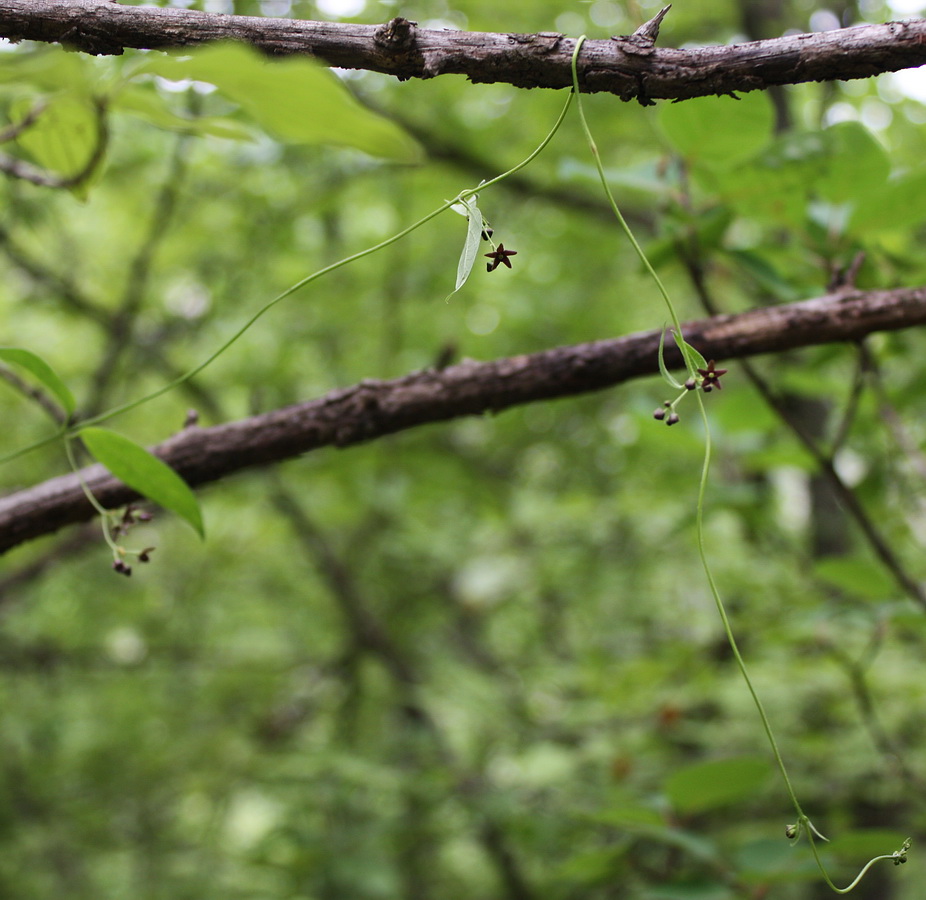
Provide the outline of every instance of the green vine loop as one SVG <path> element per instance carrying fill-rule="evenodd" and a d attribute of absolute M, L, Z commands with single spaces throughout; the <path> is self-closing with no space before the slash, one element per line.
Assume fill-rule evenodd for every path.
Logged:
<path fill-rule="evenodd" d="M 907 839 L 897 852 L 872 858 L 846 888 L 839 888 L 834 884 L 826 870 L 817 848 L 815 838 L 826 839 L 815 827 L 803 811 L 790 778 L 768 717 L 739 649 L 707 556 L 704 523 L 704 502 L 708 485 L 712 452 L 712 439 L 705 404 L 700 391 L 695 391 L 704 431 L 704 453 L 697 494 L 696 530 L 699 558 L 727 640 L 757 712 L 774 758 L 797 816 L 796 824 L 787 826 L 786 835 L 795 842 L 806 832 L 812 854 L 828 886 L 838 894 L 848 893 L 857 885 L 875 862 L 890 859 L 896 864 L 905 863 L 911 840 Z M 578 56 L 587 36 L 583 35 L 577 39 L 571 62 L 573 91 L 577 99 L 578 115 L 603 188 L 613 212 L 623 231 L 666 304 L 686 369 L 695 384 L 706 370 L 696 368 L 693 354 L 688 352 L 678 314 L 664 285 L 628 225 L 613 196 L 583 109 L 578 76 Z M 660 369 L 664 367 L 660 343 Z"/>

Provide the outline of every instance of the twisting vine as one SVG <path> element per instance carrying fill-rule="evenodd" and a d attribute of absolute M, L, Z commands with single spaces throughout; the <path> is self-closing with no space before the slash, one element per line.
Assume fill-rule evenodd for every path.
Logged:
<path fill-rule="evenodd" d="M 714 361 L 706 362 L 695 349 L 685 342 L 679 317 L 667 290 L 628 225 L 613 196 L 584 112 L 579 84 L 577 64 L 582 45 L 586 39 L 584 35 L 577 39 L 571 62 L 573 86 L 580 121 L 604 191 L 615 216 L 646 271 L 652 279 L 666 305 L 672 325 L 672 334 L 681 352 L 688 377 L 684 385 L 680 385 L 667 370 L 663 357 L 663 342 L 660 343 L 660 369 L 664 377 L 674 387 L 683 389 L 679 397 L 656 410 L 654 416 L 670 425 L 678 423 L 677 405 L 690 391 L 695 393 L 704 431 L 704 453 L 698 486 L 696 510 L 696 530 L 699 558 L 727 640 L 757 712 L 777 766 L 797 815 L 796 822 L 786 826 L 786 836 L 793 844 L 798 842 L 802 834 L 806 834 L 814 858 L 827 885 L 836 893 L 845 894 L 854 889 L 873 865 L 880 860 L 892 860 L 896 866 L 905 862 L 912 840 L 907 837 L 899 850 L 870 859 L 846 888 L 839 888 L 831 879 L 819 854 L 815 839 L 827 840 L 802 809 L 791 780 L 770 721 L 743 659 L 707 556 L 703 513 L 712 455 L 711 432 L 702 393 L 720 387 L 720 377 L 726 370 L 717 370 Z"/>

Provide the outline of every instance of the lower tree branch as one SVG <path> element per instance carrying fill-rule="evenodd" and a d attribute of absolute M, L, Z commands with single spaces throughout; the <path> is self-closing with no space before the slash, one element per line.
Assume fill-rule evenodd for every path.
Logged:
<path fill-rule="evenodd" d="M 466 361 L 440 370 L 423 370 L 389 381 L 367 380 L 317 399 L 234 422 L 208 428 L 189 427 L 153 449 L 195 487 L 250 467 L 269 465 L 325 446 L 345 447 L 429 423 L 497 411 L 523 404 L 600 390 L 658 371 L 659 330 L 485 362 Z M 845 289 L 806 301 L 695 321 L 684 325 L 685 337 L 707 358 L 719 361 L 833 342 L 854 342 L 872 332 L 898 330 L 926 323 L 926 287 L 868 292 Z M 93 517 L 95 512 L 83 495 L 76 474 L 67 474 L 0 499 L 0 553 L 36 537 Z M 80 473 L 99 501 L 107 508 L 116 508 L 139 497 L 98 466 L 90 466 Z M 665 358 L 668 366 L 681 367 L 681 358 L 673 342 L 667 340 Z"/>

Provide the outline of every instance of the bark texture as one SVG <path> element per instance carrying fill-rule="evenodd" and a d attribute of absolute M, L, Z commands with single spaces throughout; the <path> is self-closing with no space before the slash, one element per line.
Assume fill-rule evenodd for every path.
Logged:
<path fill-rule="evenodd" d="M 426 370 L 388 381 L 368 380 L 308 402 L 212 428 L 188 428 L 153 449 L 195 487 L 246 468 L 274 463 L 326 446 L 343 447 L 430 423 L 503 410 L 517 405 L 604 389 L 634 378 L 658 372 L 659 331 L 653 331 L 486 362 L 467 361 L 440 371 Z M 701 320 L 684 325 L 685 337 L 709 359 L 720 361 L 825 343 L 861 340 L 871 332 L 895 330 L 926 323 L 926 288 L 871 292 L 844 291 L 801 302 Z M 91 519 L 96 514 L 82 493 L 77 476 L 68 474 L 0 499 L 0 553 L 67 525 Z M 107 474 L 100 466 L 91 466 L 80 473 L 99 501 L 110 509 L 138 499 L 138 495 Z M 680 354 L 670 340 L 665 347 L 667 364 L 680 366 Z"/>
<path fill-rule="evenodd" d="M 508 83 L 523 88 L 563 88 L 571 85 L 571 59 L 576 41 L 553 31 L 535 34 L 478 33 L 425 29 L 401 17 L 382 25 L 360 25 L 215 14 L 183 9 L 120 5 L 112 0 L 0 0 L 0 37 L 55 42 L 92 54 L 121 54 L 125 48 L 165 49 L 187 47 L 215 40 L 240 40 L 273 55 L 305 54 L 333 66 L 382 72 L 403 80 L 461 73 L 474 82 Z M 686 99 L 706 95 L 744 92 L 782 84 L 860 78 L 926 64 L 926 20 L 865 25 L 814 34 L 800 34 L 742 44 L 691 49 L 659 49 L 652 44 L 656 29 L 640 28 L 635 35 L 584 42 L 578 67 L 583 92 L 611 92 L 623 100 Z"/>

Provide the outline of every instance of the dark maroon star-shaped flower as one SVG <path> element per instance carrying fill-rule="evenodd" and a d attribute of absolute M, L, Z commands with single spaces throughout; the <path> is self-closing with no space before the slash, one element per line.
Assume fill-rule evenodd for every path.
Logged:
<path fill-rule="evenodd" d="M 720 378 L 729 371 L 725 369 L 716 369 L 716 364 L 714 360 L 710 360 L 707 365 L 707 368 L 698 368 L 697 371 L 702 378 L 701 388 L 706 392 L 710 392 L 713 388 L 722 389 Z"/>
<path fill-rule="evenodd" d="M 489 258 L 493 261 L 487 264 L 487 271 L 490 272 L 497 268 L 499 264 L 503 264 L 509 268 L 513 267 L 508 257 L 517 255 L 517 251 L 505 250 L 503 244 L 499 244 L 496 250 L 483 255 Z"/>

